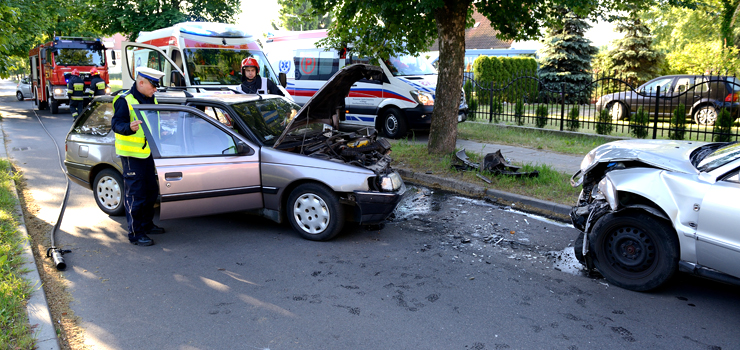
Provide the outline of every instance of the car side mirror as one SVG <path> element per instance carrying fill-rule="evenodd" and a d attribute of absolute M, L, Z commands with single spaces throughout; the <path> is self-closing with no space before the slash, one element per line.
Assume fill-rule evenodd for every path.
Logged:
<path fill-rule="evenodd" d="M 236 153 L 239 155 L 245 155 L 250 153 L 250 147 L 242 141 L 238 140 L 236 142 Z"/>
<path fill-rule="evenodd" d="M 284 88 L 287 86 L 287 77 L 286 73 L 280 72 L 278 78 L 279 76 L 279 81 L 281 86 Z"/>

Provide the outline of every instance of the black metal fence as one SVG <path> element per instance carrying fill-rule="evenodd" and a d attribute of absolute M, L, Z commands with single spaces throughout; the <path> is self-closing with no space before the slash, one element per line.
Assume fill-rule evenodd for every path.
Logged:
<path fill-rule="evenodd" d="M 611 76 L 594 76 L 582 85 L 564 84 L 546 84 L 535 76 L 518 76 L 507 82 L 479 82 L 469 76 L 464 76 L 464 88 L 469 108 L 468 120 L 502 123 L 572 131 L 592 130 L 598 134 L 644 138 L 660 138 L 708 141 L 737 141 L 739 135 L 737 119 L 740 115 L 740 82 L 734 76 L 720 75 L 677 75 L 656 78 L 638 87 L 631 86 L 625 79 Z"/>

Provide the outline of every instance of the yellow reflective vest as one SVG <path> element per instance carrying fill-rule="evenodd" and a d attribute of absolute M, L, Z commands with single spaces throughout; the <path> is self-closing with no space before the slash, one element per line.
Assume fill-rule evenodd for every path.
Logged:
<path fill-rule="evenodd" d="M 140 158 L 144 159 L 149 157 L 151 153 L 148 143 L 146 141 L 142 127 L 140 127 L 133 135 L 122 135 L 115 132 L 115 144 L 116 154 L 123 156 Z M 128 104 L 130 115 L 130 121 L 134 121 L 138 120 L 132 106 L 139 103 L 133 95 L 127 92 L 123 96 Z M 151 128 L 146 116 L 146 114 L 142 113 L 144 123 Z M 123 95 L 118 95 L 113 99 L 113 105 Z M 157 104 L 156 98 L 154 98 L 154 103 Z"/>

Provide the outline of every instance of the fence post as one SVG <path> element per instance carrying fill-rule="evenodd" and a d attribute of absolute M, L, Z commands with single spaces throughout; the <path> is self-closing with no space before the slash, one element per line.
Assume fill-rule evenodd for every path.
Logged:
<path fill-rule="evenodd" d="M 653 136 L 652 138 L 655 139 L 657 138 L 657 127 L 659 115 L 660 99 L 660 94 L 661 88 L 659 85 L 656 89 L 656 99 L 654 115 Z"/>
<path fill-rule="evenodd" d="M 494 109 L 493 102 L 493 98 L 494 82 L 492 81 L 490 82 L 489 101 L 489 123 L 492 123 L 493 117 L 493 107 Z"/>
<path fill-rule="evenodd" d="M 565 105 L 565 84 L 561 82 L 561 105 L 560 126 L 560 131 L 564 131 L 564 125 Z"/>

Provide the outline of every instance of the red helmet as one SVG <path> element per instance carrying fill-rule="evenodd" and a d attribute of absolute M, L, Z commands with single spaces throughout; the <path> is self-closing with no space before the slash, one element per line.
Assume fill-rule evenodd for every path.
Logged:
<path fill-rule="evenodd" d="M 78 69 L 73 69 L 74 70 L 70 73 L 73 75 L 78 76 L 80 75 L 80 73 Z"/>
<path fill-rule="evenodd" d="M 254 58 L 248 57 L 243 60 L 241 64 L 241 69 L 243 73 L 245 67 L 255 67 L 256 69 L 257 74 L 259 74 L 260 68 L 259 64 L 258 63 Z"/>
<path fill-rule="evenodd" d="M 100 73 L 96 67 L 94 67 L 90 70 L 90 74 L 93 75 L 99 75 Z"/>

